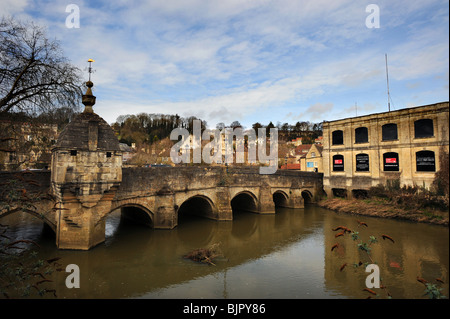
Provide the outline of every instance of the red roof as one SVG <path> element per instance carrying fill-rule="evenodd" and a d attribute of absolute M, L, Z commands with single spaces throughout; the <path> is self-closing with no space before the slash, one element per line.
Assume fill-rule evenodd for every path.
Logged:
<path fill-rule="evenodd" d="M 300 145 L 295 148 L 295 153 L 296 155 L 300 155 L 308 153 L 309 149 L 311 148 L 312 144 L 303 144 L 305 145 Z"/>
<path fill-rule="evenodd" d="M 296 170 L 300 170 L 300 164 L 287 164 L 287 168 L 286 169 L 286 165 L 282 165 L 281 168 L 281 169 Z"/>

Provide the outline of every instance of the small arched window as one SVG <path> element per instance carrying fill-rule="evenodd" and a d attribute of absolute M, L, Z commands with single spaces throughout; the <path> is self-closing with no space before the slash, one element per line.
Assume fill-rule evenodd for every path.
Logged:
<path fill-rule="evenodd" d="M 367 143 L 368 141 L 368 131 L 367 127 L 360 127 L 355 129 L 355 143 Z"/>
<path fill-rule="evenodd" d="M 384 171 L 399 171 L 399 160 L 398 153 L 394 152 L 388 152 L 383 154 L 383 165 Z"/>
<path fill-rule="evenodd" d="M 382 126 L 382 140 L 385 141 L 396 140 L 398 139 L 397 124 L 391 123 L 390 123 Z"/>
<path fill-rule="evenodd" d="M 369 155 L 367 154 L 362 153 L 356 155 L 356 171 L 359 172 L 368 172 L 369 170 Z"/>
<path fill-rule="evenodd" d="M 334 155 L 333 158 L 333 171 L 344 171 L 344 156 L 342 155 Z"/>
<path fill-rule="evenodd" d="M 421 138 L 432 137 L 434 136 L 433 121 L 432 119 L 421 119 L 414 122 L 415 138 Z"/>
<path fill-rule="evenodd" d="M 436 168 L 435 167 L 435 153 L 432 151 L 418 151 L 420 152 L 416 152 L 416 170 L 418 171 L 422 171 L 435 172 Z"/>
<path fill-rule="evenodd" d="M 342 145 L 343 143 L 343 131 L 341 130 L 337 130 L 332 132 L 332 145 Z"/>

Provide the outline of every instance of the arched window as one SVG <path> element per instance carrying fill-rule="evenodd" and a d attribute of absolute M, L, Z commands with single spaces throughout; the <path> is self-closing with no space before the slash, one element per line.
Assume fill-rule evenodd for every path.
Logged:
<path fill-rule="evenodd" d="M 389 123 L 382 126 L 382 140 L 385 141 L 396 140 L 398 139 L 397 126 L 397 125 L 393 123 Z"/>
<path fill-rule="evenodd" d="M 368 131 L 367 127 L 360 127 L 355 129 L 355 143 L 367 143 L 368 141 Z"/>
<path fill-rule="evenodd" d="M 369 170 L 369 155 L 367 154 L 362 153 L 356 155 L 356 171 L 359 172 L 368 172 Z"/>
<path fill-rule="evenodd" d="M 337 130 L 332 132 L 332 145 L 342 145 L 343 143 L 343 131 L 341 130 Z"/>
<path fill-rule="evenodd" d="M 333 171 L 344 171 L 344 159 L 343 155 L 334 155 L 333 158 Z"/>
<path fill-rule="evenodd" d="M 388 152 L 383 154 L 383 165 L 384 171 L 399 171 L 399 162 L 398 153 L 394 152 Z"/>
<path fill-rule="evenodd" d="M 419 171 L 424 171 L 433 172 L 436 170 L 435 165 L 435 153 L 432 151 L 418 151 L 420 152 L 416 152 L 416 169 L 419 173 Z"/>
<path fill-rule="evenodd" d="M 432 119 L 421 119 L 414 122 L 415 138 L 421 138 L 432 137 L 434 136 L 433 121 Z"/>

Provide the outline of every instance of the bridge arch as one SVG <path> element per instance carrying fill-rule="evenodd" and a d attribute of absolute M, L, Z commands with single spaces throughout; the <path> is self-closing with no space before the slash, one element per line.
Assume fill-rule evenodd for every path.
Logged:
<path fill-rule="evenodd" d="M 313 199 L 313 194 L 308 190 L 303 190 L 301 193 L 301 195 L 304 201 L 304 203 L 311 203 Z"/>
<path fill-rule="evenodd" d="M 277 207 L 289 207 L 288 201 L 289 203 L 289 197 L 285 192 L 281 190 L 278 190 L 273 193 L 273 200 L 276 208 Z"/>
<path fill-rule="evenodd" d="M 48 219 L 45 215 L 29 209 L 23 208 L 17 208 L 6 212 L 2 214 L 0 214 L 0 219 L 9 215 L 16 213 L 24 212 L 35 217 L 43 222 L 52 229 L 52 230 L 56 235 L 56 231 L 57 227 L 55 223 Z"/>
<path fill-rule="evenodd" d="M 239 211 L 243 211 L 257 213 L 259 212 L 258 205 L 259 207 L 258 202 L 259 202 L 257 198 L 252 192 L 248 191 L 242 191 L 238 193 L 231 199 L 231 207 L 233 212 Z"/>
<path fill-rule="evenodd" d="M 178 216 L 178 221 L 180 217 L 184 217 L 187 215 L 193 215 L 208 218 L 214 218 L 216 213 L 216 208 L 212 200 L 208 197 L 204 195 L 198 194 L 190 197 L 183 201 L 179 207 L 176 207 L 176 212 Z"/>
<path fill-rule="evenodd" d="M 121 216 L 127 219 L 153 228 L 154 224 L 154 213 L 142 204 L 134 203 L 130 202 L 126 202 L 118 205 L 114 205 L 114 208 L 103 217 L 106 218 L 113 212 L 119 210 L 121 211 Z"/>

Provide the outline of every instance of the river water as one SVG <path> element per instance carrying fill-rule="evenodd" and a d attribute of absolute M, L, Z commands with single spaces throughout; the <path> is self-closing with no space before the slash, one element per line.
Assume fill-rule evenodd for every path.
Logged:
<path fill-rule="evenodd" d="M 366 298 L 371 294 L 364 290 L 367 275 L 364 266 L 356 267 L 352 264 L 368 262 L 367 254 L 356 246 L 359 242 L 367 242 L 372 234 L 379 241 L 371 245 L 371 260 L 379 266 L 382 283 L 388 289 L 374 288 L 378 298 L 386 298 L 388 291 L 393 298 L 424 298 L 425 286 L 416 280 L 419 276 L 442 288 L 442 294 L 449 296 L 449 227 L 418 224 L 409 222 L 340 214 L 312 205 L 302 209 L 289 209 L 277 208 L 277 213 L 269 216 L 235 211 L 232 222 L 221 222 L 195 217 L 180 219 L 178 226 L 172 230 L 156 230 L 122 219 L 119 211 L 113 213 L 107 218 L 106 241 L 89 251 L 57 250 L 54 234 L 45 229 L 41 221 L 26 214 L 13 214 L 0 219 L 0 225 L 10 225 L 6 234 L 13 239 L 28 239 L 36 241 L 40 245 L 36 258 L 45 260 L 57 257 L 59 270 L 45 276 L 51 280 L 46 287 L 57 290 L 57 298 L 231 298 L 269 299 Z M 215 266 L 191 261 L 182 257 L 194 249 L 208 247 L 212 245 L 218 246 L 224 256 L 214 260 Z M 78 265 L 80 272 L 80 288 L 67 288 L 65 283 L 68 275 L 64 270 L 69 263 Z M 360 239 L 353 241 L 350 235 L 334 237 L 340 231 L 332 231 L 338 226 L 344 226 L 359 232 Z M 391 235 L 395 242 L 382 239 L 381 234 Z M 357 220 L 364 221 L 369 227 L 359 226 Z M 48 293 L 42 298 L 54 298 L 53 294 Z M 332 247 L 336 242 L 340 245 L 332 251 Z M 437 283 L 436 278 L 443 280 L 444 284 Z M 31 250 L 35 246 L 29 245 L 27 249 Z"/>

